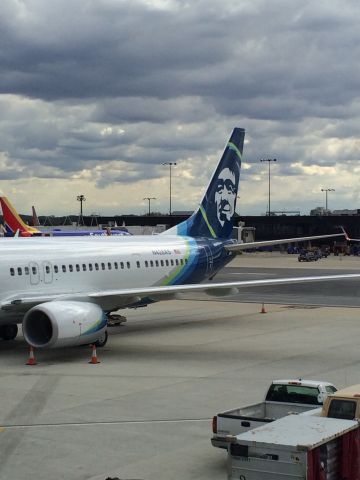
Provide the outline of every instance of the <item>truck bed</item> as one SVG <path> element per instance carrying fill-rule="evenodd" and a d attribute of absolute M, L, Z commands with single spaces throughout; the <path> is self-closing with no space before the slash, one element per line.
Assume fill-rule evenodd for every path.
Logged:
<path fill-rule="evenodd" d="M 218 415 L 218 417 L 239 418 L 245 418 L 248 420 L 258 420 L 271 421 L 275 419 L 280 418 L 290 413 L 301 413 L 317 407 L 314 405 L 295 403 L 286 403 L 265 401 L 259 403 L 226 411 Z"/>
<path fill-rule="evenodd" d="M 226 449 L 228 445 L 228 436 L 236 435 L 256 428 L 292 413 L 299 414 L 317 408 L 313 405 L 310 405 L 264 401 L 259 403 L 226 411 L 217 415 L 217 431 L 212 437 L 211 442 L 213 446 Z"/>

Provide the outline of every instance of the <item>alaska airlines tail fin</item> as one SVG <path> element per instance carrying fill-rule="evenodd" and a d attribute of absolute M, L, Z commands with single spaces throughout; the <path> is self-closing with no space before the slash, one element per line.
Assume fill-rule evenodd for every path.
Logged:
<path fill-rule="evenodd" d="M 4 223 L 8 233 L 15 235 L 16 231 L 19 231 L 20 236 L 30 236 L 35 233 L 39 233 L 39 230 L 33 227 L 26 225 L 17 212 L 9 200 L 5 197 L 0 197 L 0 201 L 1 207 L 3 214 Z"/>
<path fill-rule="evenodd" d="M 212 178 L 205 194 L 198 208 L 189 219 L 163 233 L 166 234 L 173 234 L 197 237 L 208 237 L 225 239 L 231 237 L 233 226 L 233 218 L 235 211 L 239 181 L 245 131 L 243 128 L 235 128 L 228 143 Z"/>

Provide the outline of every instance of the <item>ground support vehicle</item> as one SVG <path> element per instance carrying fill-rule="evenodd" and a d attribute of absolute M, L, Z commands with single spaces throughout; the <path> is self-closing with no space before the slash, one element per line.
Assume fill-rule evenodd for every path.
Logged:
<path fill-rule="evenodd" d="M 360 420 L 360 383 L 337 391 L 327 397 L 324 401 L 321 413 L 323 417 L 353 420 L 354 419 Z"/>
<path fill-rule="evenodd" d="M 321 406 L 326 397 L 337 390 L 335 386 L 331 383 L 313 380 L 291 379 L 285 380 L 274 380 L 266 393 L 264 401 L 254 404 L 238 408 L 225 411 L 214 416 L 212 424 L 213 434 L 211 440 L 212 446 L 226 449 L 229 441 L 229 436 L 238 434 L 253 429 L 287 415 L 290 413 L 300 413 Z"/>
<path fill-rule="evenodd" d="M 298 261 L 300 262 L 305 261 L 305 262 L 316 261 L 320 259 L 322 257 L 316 252 L 309 251 L 301 253 L 298 257 Z"/>
<path fill-rule="evenodd" d="M 241 434 L 233 438 L 228 450 L 228 480 L 292 480 L 296 479 L 309 480 L 321 479 L 326 480 L 335 480 L 344 479 L 359 480 L 360 476 L 359 461 L 359 426 L 358 421 L 329 418 L 307 415 L 289 415 L 272 423 Z"/>

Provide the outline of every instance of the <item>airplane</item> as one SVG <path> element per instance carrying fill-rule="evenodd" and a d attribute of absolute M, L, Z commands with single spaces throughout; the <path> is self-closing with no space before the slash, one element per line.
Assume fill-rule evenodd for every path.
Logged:
<path fill-rule="evenodd" d="M 102 347 L 106 343 L 108 317 L 119 309 L 146 306 L 154 302 L 179 298 L 180 293 L 203 292 L 215 296 L 235 294 L 243 287 L 267 285 L 276 285 L 314 281 L 359 278 L 360 274 L 243 281 L 216 283 L 211 281 L 219 270 L 231 261 L 237 253 L 247 249 L 261 246 L 342 236 L 337 234 L 244 243 L 238 243 L 231 237 L 239 180 L 245 130 L 235 127 L 228 143 L 202 200 L 198 208 L 189 219 L 157 236 L 101 237 L 74 237 L 70 239 L 52 237 L 40 238 L 9 238 L 2 241 L 0 253 L 0 338 L 13 340 L 17 334 L 18 324 L 22 324 L 22 330 L 26 342 L 35 348 L 49 348 L 94 343 Z"/>
<path fill-rule="evenodd" d="M 7 197 L 0 197 L 0 203 L 3 214 L 4 225 L 8 236 L 14 237 L 18 231 L 19 237 L 48 236 L 64 237 L 83 236 L 88 236 L 125 235 L 131 235 L 125 228 L 110 229 L 108 226 L 105 230 L 99 229 L 89 230 L 79 229 L 71 230 L 56 228 L 51 229 L 51 230 L 43 228 L 39 226 L 35 227 L 27 225 L 22 219 Z M 35 209 L 36 208 L 32 207 L 33 219 L 39 225 Z"/>

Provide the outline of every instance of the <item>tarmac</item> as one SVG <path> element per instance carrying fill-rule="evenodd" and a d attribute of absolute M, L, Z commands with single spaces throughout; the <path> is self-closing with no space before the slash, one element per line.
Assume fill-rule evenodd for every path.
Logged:
<path fill-rule="evenodd" d="M 35 352 L 36 366 L 27 366 L 28 349 L 21 335 L 13 342 L 3 342 L 0 346 L 1 403 L 0 420 L 0 479 L 35 480 L 104 480 L 110 478 L 147 480 L 190 479 L 226 479 L 226 452 L 211 446 L 211 417 L 218 412 L 261 400 L 272 379 L 293 377 L 327 380 L 341 387 L 360 382 L 360 356 L 358 344 L 360 329 L 358 308 L 316 306 L 308 307 L 306 293 L 301 305 L 265 304 L 266 314 L 261 313 L 262 299 L 259 293 L 259 302 L 247 303 L 212 299 L 168 301 L 133 311 L 121 311 L 129 318 L 126 324 L 111 328 L 108 344 L 97 352 L 101 364 L 89 364 L 91 349 L 87 347 Z M 274 254 L 255 254 L 238 257 L 223 274 L 241 266 L 258 269 L 283 268 L 286 276 L 286 269 L 314 268 L 314 274 L 320 274 L 322 269 L 357 270 L 360 266 L 360 259 L 352 257 L 335 257 L 310 264 L 298 263 L 293 256 Z M 329 300 L 334 291 L 329 288 Z"/>

